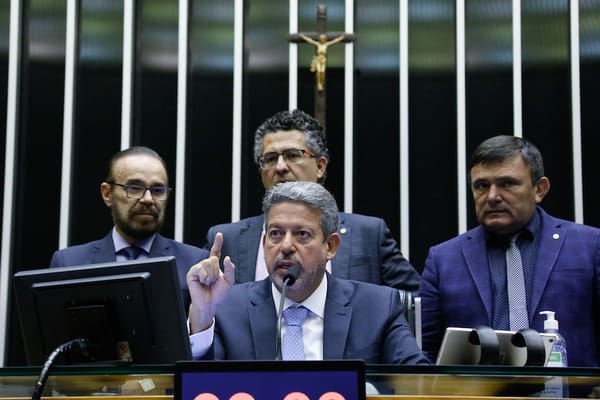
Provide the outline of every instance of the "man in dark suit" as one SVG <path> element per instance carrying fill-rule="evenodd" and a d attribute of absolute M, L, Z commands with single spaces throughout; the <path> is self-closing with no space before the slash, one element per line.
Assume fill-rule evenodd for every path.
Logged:
<path fill-rule="evenodd" d="M 163 224 L 166 205 L 171 189 L 168 185 L 167 169 L 163 159 L 153 150 L 146 147 L 138 146 L 117 152 L 110 160 L 106 179 L 100 186 L 101 195 L 107 207 L 111 209 L 114 224 L 114 228 L 102 239 L 58 250 L 52 256 L 50 267 L 71 266 L 166 256 L 175 256 L 181 287 L 184 292 L 184 302 L 186 309 L 190 302 L 185 278 L 190 266 L 209 256 L 208 251 L 167 238 L 158 233 Z"/>
<path fill-rule="evenodd" d="M 254 158 L 265 189 L 271 189 L 276 183 L 292 181 L 309 181 L 323 183 L 325 179 L 327 166 L 329 162 L 329 153 L 324 130 L 314 118 L 299 110 L 279 112 L 262 123 L 255 133 Z M 338 233 L 343 237 L 336 257 L 328 267 L 328 271 L 338 277 L 385 285 L 415 293 L 419 286 L 420 278 L 418 273 L 400 251 L 384 219 L 356 214 L 340 213 Z M 236 283 L 258 280 L 268 276 L 260 250 L 264 216 L 260 215 L 244 219 L 238 222 L 212 226 L 207 233 L 205 249 L 210 249 L 218 232 L 223 232 L 224 238 L 222 253 L 230 256 L 236 265 Z"/>
<path fill-rule="evenodd" d="M 569 366 L 598 367 L 600 361 L 598 343 L 600 336 L 600 230 L 595 228 L 555 218 L 547 214 L 539 205 L 550 188 L 549 179 L 544 176 L 543 159 L 538 149 L 527 140 L 511 136 L 497 136 L 484 141 L 474 152 L 470 165 L 470 182 L 479 226 L 446 242 L 432 247 L 429 252 L 419 294 L 422 298 L 423 348 L 432 358 L 436 357 L 446 327 L 452 326 L 469 328 L 483 325 L 503 330 L 512 329 L 509 293 L 516 284 L 508 284 L 507 264 L 511 264 L 505 256 L 511 246 L 509 239 L 520 233 L 516 242 L 522 261 L 525 295 L 520 304 L 526 310 L 525 325 L 542 333 L 544 317 L 540 311 L 555 311 L 560 330 L 566 341 Z"/>
<path fill-rule="evenodd" d="M 265 196 L 263 203 L 266 231 L 263 241 L 265 261 L 270 275 L 265 280 L 234 285 L 235 267 L 229 256 L 224 257 L 222 271 L 220 263 L 222 243 L 228 239 L 220 233 L 215 238 L 210 257 L 190 269 L 187 279 L 192 299 L 189 317 L 193 356 L 220 359 L 273 359 L 278 357 L 278 328 L 277 309 L 284 293 L 281 345 L 283 359 L 363 359 L 366 363 L 407 364 L 428 364 L 425 355 L 420 351 L 403 315 L 402 307 L 396 290 L 385 286 L 336 278 L 326 272 L 326 263 L 334 257 L 342 239 L 337 231 L 338 211 L 334 198 L 322 185 L 312 182 L 288 182 L 274 186 Z M 286 312 L 299 308 L 306 312 L 306 318 L 298 323 L 301 331 L 300 358 L 292 358 L 293 354 L 286 352 L 292 335 Z M 284 284 L 284 276 L 296 267 L 300 272 L 292 285 Z"/>

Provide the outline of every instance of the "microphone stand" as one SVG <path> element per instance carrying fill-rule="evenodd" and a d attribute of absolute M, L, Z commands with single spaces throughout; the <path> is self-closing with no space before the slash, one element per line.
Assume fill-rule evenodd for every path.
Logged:
<path fill-rule="evenodd" d="M 286 279 L 284 283 L 282 290 L 281 295 L 277 316 L 277 325 L 276 348 L 276 360 L 282 360 L 281 347 L 281 335 L 282 317 L 282 313 L 284 305 L 285 297 L 287 290 L 289 279 Z"/>
<path fill-rule="evenodd" d="M 56 357 L 66 351 L 71 351 L 74 347 L 72 346 L 77 345 L 81 350 L 85 350 L 89 346 L 89 342 L 87 339 L 79 338 L 67 342 L 60 345 L 54 349 L 47 359 L 43 366 L 42 370 L 32 394 L 32 400 L 40 400 L 43 392 L 50 368 L 52 367 Z"/>
<path fill-rule="evenodd" d="M 296 279 L 300 273 L 300 267 L 297 265 L 292 265 L 288 270 L 286 274 L 284 275 L 283 284 L 277 315 L 276 343 L 276 353 L 275 360 L 282 360 L 281 340 L 281 336 L 282 314 L 285 300 L 286 296 L 287 288 L 295 283 Z"/>

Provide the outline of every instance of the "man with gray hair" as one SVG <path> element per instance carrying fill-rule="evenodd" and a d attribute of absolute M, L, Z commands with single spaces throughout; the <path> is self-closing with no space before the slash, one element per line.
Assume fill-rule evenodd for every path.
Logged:
<path fill-rule="evenodd" d="M 397 291 L 388 287 L 362 282 L 336 278 L 326 271 L 326 263 L 334 257 L 341 241 L 338 231 L 338 210 L 334 197 L 321 185 L 314 182 L 286 182 L 274 186 L 264 197 L 263 208 L 265 217 L 264 256 L 269 276 L 263 280 L 234 285 L 234 264 L 226 254 L 221 269 L 220 260 L 223 234 L 217 233 L 210 257 L 192 267 L 186 277 L 192 300 L 189 316 L 192 351 L 195 358 L 240 360 L 255 359 L 360 359 L 369 364 L 429 364 L 417 343 L 406 321 Z M 291 285 L 287 277 L 293 270 L 300 271 Z M 283 318 L 278 321 L 277 310 L 281 300 L 283 305 Z M 292 322 L 292 314 L 302 315 L 298 321 Z M 295 340 L 300 345 L 293 352 L 291 343 Z"/>
<path fill-rule="evenodd" d="M 285 111 L 277 113 L 265 120 L 256 130 L 254 140 L 254 159 L 264 187 L 267 191 L 278 183 L 296 181 L 325 182 L 330 156 L 325 132 L 316 119 L 301 110 Z M 409 292 L 416 292 L 419 287 L 420 275 L 401 252 L 385 221 L 381 218 L 353 213 L 340 212 L 337 231 L 343 239 L 338 250 L 337 257 L 326 265 L 327 271 L 337 277 L 374 283 L 389 286 Z M 237 283 L 261 280 L 268 275 L 262 252 L 262 238 L 264 234 L 264 215 L 256 215 L 234 222 L 213 226 L 207 231 L 205 249 L 209 250 L 214 243 L 216 235 L 220 231 L 226 238 L 222 246 L 223 254 L 229 255 L 236 264 L 235 279 Z"/>

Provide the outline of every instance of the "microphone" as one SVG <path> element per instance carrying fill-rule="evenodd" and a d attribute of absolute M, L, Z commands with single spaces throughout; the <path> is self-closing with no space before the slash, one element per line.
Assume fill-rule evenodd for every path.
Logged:
<path fill-rule="evenodd" d="M 287 286 L 292 286 L 295 282 L 301 271 L 299 264 L 295 264 L 289 267 L 283 278 L 283 284 L 280 301 L 277 314 L 276 344 L 276 360 L 282 360 L 281 347 L 281 335 L 282 313 L 287 290 Z"/>
<path fill-rule="evenodd" d="M 41 372 L 32 394 L 32 400 L 41 400 L 42 395 L 49 372 L 55 361 L 56 357 L 63 353 L 78 350 L 84 352 L 86 352 L 90 345 L 89 339 L 83 338 L 77 338 L 62 344 L 55 348 L 49 356 L 44 364 Z"/>
<path fill-rule="evenodd" d="M 292 286 L 295 282 L 301 271 L 299 265 L 295 264 L 288 268 L 288 269 L 286 273 L 283 278 L 284 286 L 283 290 L 285 290 L 287 286 Z"/>

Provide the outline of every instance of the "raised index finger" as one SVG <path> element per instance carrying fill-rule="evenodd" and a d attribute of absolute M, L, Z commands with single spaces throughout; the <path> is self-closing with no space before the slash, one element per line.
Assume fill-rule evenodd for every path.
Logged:
<path fill-rule="evenodd" d="M 220 259 L 223 240 L 223 235 L 220 231 L 215 235 L 215 239 L 210 251 L 210 257 L 215 256 L 219 259 Z"/>

